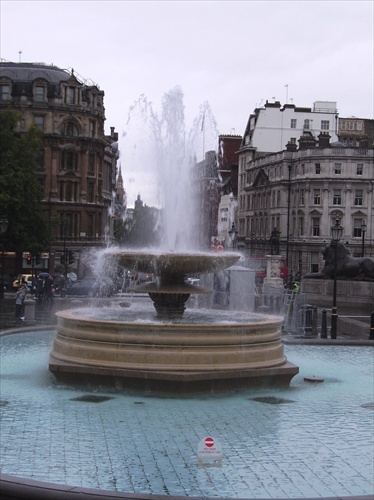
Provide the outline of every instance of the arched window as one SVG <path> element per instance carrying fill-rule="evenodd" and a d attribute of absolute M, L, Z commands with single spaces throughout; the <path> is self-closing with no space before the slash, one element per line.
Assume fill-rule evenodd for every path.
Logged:
<path fill-rule="evenodd" d="M 76 125 L 72 122 L 68 122 L 65 126 L 65 135 L 68 137 L 77 137 L 78 135 L 78 130 Z"/>

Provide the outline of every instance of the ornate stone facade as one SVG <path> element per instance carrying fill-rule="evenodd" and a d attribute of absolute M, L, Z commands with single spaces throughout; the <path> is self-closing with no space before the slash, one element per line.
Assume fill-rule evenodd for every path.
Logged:
<path fill-rule="evenodd" d="M 69 265 L 79 274 L 83 271 L 80 259 L 81 251 L 85 248 L 102 245 L 105 237 L 111 238 L 112 224 L 108 209 L 111 205 L 116 176 L 116 164 L 118 156 L 117 135 L 112 127 L 110 136 L 105 136 L 104 129 L 105 114 L 104 101 L 104 93 L 98 86 L 75 75 L 74 70 L 68 71 L 57 67 L 34 63 L 18 63 L 0 62 L 0 109 L 12 109 L 20 113 L 17 132 L 26 131 L 32 124 L 36 124 L 43 133 L 44 150 L 39 159 L 39 168 L 38 177 L 44 189 L 43 205 L 50 218 L 57 222 L 53 227 L 52 244 L 47 253 L 48 263 L 44 262 L 42 266 L 52 272 L 60 262 L 63 250 L 69 249 L 75 260 Z M 25 261 L 24 270 L 28 269 Z"/>

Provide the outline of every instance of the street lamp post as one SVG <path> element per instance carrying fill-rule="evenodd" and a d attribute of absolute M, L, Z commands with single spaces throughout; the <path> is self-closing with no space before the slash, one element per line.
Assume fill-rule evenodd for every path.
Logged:
<path fill-rule="evenodd" d="M 337 249 L 338 243 L 341 237 L 343 232 L 343 228 L 340 224 L 339 218 L 336 218 L 335 223 L 331 228 L 331 232 L 332 244 L 334 248 L 334 272 L 333 295 L 333 300 L 331 316 L 331 339 L 337 339 L 337 322 L 338 318 L 337 311 Z"/>
<path fill-rule="evenodd" d="M 366 225 L 365 220 L 362 220 L 361 228 L 362 238 L 362 253 L 361 251 L 362 257 L 364 257 L 365 249 L 364 251 L 365 235 L 367 226 Z"/>
<path fill-rule="evenodd" d="M 0 295 L 0 299 L 4 299 L 4 267 L 5 263 L 4 256 L 4 239 L 3 237 L 6 232 L 8 228 L 9 223 L 7 219 L 5 217 L 1 217 L 0 224 L 0 229 L 2 236 L 2 269 L 1 280 Z"/>

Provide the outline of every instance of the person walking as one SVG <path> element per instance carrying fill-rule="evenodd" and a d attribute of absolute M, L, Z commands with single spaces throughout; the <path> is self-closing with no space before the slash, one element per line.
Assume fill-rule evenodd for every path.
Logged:
<path fill-rule="evenodd" d="M 16 293 L 16 308 L 15 315 L 17 319 L 24 320 L 25 318 L 24 314 L 25 304 L 24 304 L 27 293 L 27 290 L 25 285 L 21 285 L 18 289 Z"/>

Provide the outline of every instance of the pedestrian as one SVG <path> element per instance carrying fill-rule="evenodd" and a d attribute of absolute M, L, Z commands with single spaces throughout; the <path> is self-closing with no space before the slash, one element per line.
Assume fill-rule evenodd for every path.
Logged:
<path fill-rule="evenodd" d="M 24 314 L 25 306 L 25 300 L 27 292 L 26 287 L 25 285 L 21 285 L 18 289 L 16 293 L 16 308 L 15 315 L 17 319 L 24 320 L 25 318 Z"/>
<path fill-rule="evenodd" d="M 48 301 L 49 307 L 52 307 L 54 300 L 54 294 L 55 290 L 53 286 L 53 277 L 51 276 L 47 276 L 49 277 L 45 279 L 44 290 L 44 300 Z"/>

